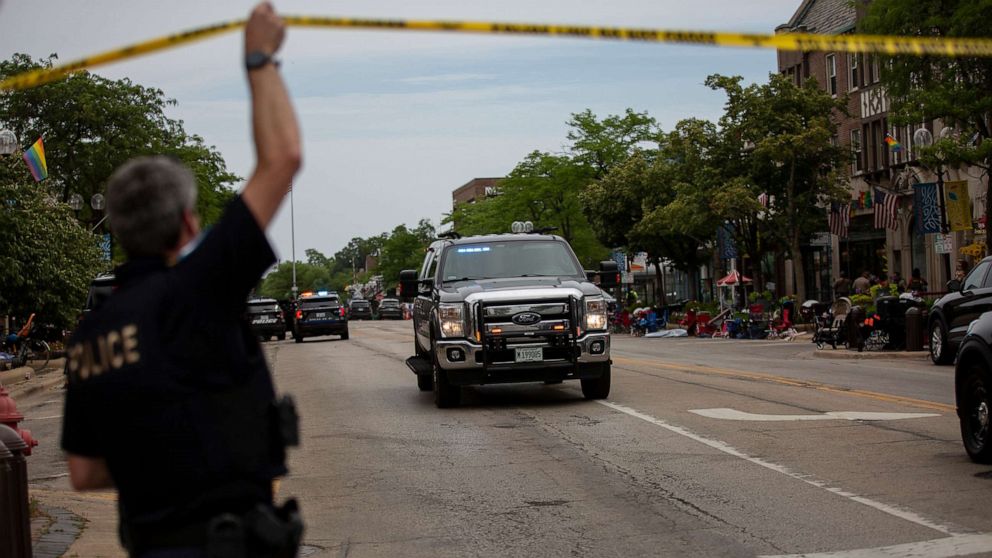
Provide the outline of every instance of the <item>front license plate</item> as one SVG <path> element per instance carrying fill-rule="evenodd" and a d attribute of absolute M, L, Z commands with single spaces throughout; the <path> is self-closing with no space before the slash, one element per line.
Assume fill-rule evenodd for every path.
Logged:
<path fill-rule="evenodd" d="M 524 347 L 522 348 L 515 348 L 515 362 L 539 362 L 543 361 L 543 349 L 540 347 Z"/>

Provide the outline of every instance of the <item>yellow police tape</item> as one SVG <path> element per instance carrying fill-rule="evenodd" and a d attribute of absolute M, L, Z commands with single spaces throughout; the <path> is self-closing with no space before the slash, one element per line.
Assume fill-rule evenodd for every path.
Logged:
<path fill-rule="evenodd" d="M 975 56 L 992 57 L 992 39 L 976 38 L 945 38 L 856 35 L 826 35 L 795 33 L 759 34 L 555 25 L 419 20 L 387 20 L 300 16 L 284 16 L 285 23 L 292 26 L 328 28 L 351 28 L 430 31 L 489 34 L 541 35 L 612 40 L 776 49 L 794 51 L 830 51 L 876 53 L 891 55 Z M 235 20 L 154 39 L 50 68 L 26 72 L 0 81 L 0 91 L 30 88 L 59 79 L 74 72 L 204 39 L 242 27 L 246 20 Z"/>

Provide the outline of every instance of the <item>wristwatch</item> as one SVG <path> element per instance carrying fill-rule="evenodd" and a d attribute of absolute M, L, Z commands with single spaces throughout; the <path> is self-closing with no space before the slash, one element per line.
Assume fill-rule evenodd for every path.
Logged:
<path fill-rule="evenodd" d="M 278 62 L 272 56 L 261 51 L 253 51 L 246 54 L 245 59 L 245 65 L 247 70 L 250 71 L 261 68 L 272 62 L 278 68 Z"/>

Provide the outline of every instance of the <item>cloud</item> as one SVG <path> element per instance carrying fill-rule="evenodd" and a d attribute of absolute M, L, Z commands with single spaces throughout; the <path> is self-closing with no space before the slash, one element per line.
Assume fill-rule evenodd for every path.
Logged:
<path fill-rule="evenodd" d="M 419 76 L 398 79 L 396 82 L 410 84 L 423 84 L 446 83 L 473 81 L 487 81 L 497 79 L 497 76 L 493 74 L 437 74 L 439 75 Z"/>

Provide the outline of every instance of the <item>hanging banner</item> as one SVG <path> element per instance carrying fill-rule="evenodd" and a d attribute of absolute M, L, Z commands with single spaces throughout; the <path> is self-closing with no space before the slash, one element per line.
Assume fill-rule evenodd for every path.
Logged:
<path fill-rule="evenodd" d="M 914 185 L 914 208 L 917 234 L 921 235 L 941 232 L 941 220 L 936 183 L 921 183 Z"/>
<path fill-rule="evenodd" d="M 627 264 L 627 254 L 620 250 L 616 250 L 612 252 L 611 258 L 616 263 L 621 276 L 621 284 L 629 284 L 633 282 L 633 279 Z"/>
<path fill-rule="evenodd" d="M 963 231 L 972 229 L 972 213 L 971 200 L 967 181 L 949 181 L 944 183 L 945 203 L 947 218 L 951 231 Z"/>
<path fill-rule="evenodd" d="M 717 233 L 720 250 L 720 258 L 724 260 L 737 259 L 737 251 L 733 233 L 734 230 L 732 225 L 728 223 L 723 226 L 718 228 Z"/>

